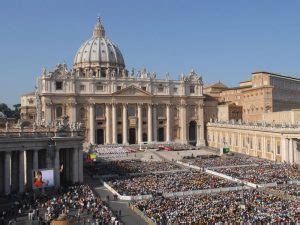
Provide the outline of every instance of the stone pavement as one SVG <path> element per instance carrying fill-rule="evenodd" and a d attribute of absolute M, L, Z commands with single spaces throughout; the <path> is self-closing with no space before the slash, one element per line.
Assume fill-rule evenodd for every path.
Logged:
<path fill-rule="evenodd" d="M 97 186 L 99 187 L 94 187 L 94 188 L 99 195 L 103 201 L 107 201 L 107 196 L 109 196 L 110 202 L 109 200 L 108 204 L 111 209 L 111 210 L 119 212 L 120 209 L 121 211 L 121 215 L 120 220 L 126 225 L 146 225 L 147 223 L 139 216 L 134 213 L 129 207 L 129 201 L 115 200 L 113 200 L 113 196 L 110 191 L 103 186 Z"/>

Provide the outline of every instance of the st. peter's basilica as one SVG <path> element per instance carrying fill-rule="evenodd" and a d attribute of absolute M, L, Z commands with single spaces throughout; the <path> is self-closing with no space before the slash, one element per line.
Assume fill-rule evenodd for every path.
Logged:
<path fill-rule="evenodd" d="M 50 126 L 62 117 L 68 116 L 70 124 L 80 123 L 85 131 L 85 142 L 92 144 L 135 144 L 145 142 L 175 142 L 188 143 L 199 146 L 205 145 L 204 135 L 203 84 L 202 79 L 193 69 L 187 74 L 182 74 L 179 80 L 172 80 L 167 72 L 163 79 L 158 79 L 155 73 L 151 73 L 144 69 L 136 72 L 132 69 L 128 72 L 121 51 L 113 42 L 107 38 L 104 28 L 99 17 L 91 37 L 80 46 L 75 56 L 72 70 L 68 69 L 65 63 L 59 64 L 52 70 L 48 71 L 44 68 L 39 78 L 36 92 L 23 95 L 21 99 L 21 111 L 23 119 L 27 119 L 46 126 Z"/>

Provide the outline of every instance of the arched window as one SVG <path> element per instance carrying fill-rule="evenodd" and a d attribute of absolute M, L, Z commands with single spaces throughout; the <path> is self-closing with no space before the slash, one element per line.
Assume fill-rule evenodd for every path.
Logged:
<path fill-rule="evenodd" d="M 190 93 L 193 94 L 195 93 L 195 86 L 194 85 L 190 85 Z"/>

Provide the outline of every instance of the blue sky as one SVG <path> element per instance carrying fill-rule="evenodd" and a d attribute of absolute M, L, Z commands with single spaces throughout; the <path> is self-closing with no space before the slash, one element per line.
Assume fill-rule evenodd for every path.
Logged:
<path fill-rule="evenodd" d="M 263 70 L 294 76 L 300 75 L 300 25 L 300 1 L 258 0 L 247 1 L 237 0 L 220 1 L 214 0 L 200 1 L 176 0 L 171 1 L 161 0 L 142 1 L 86 0 L 78 1 L 48 0 L 20 0 L 2 0 L 0 10 L 0 102 L 5 102 L 11 105 L 19 102 L 19 96 L 34 89 L 36 79 L 39 75 L 43 66 L 50 69 L 60 62 L 66 61 L 69 67 L 72 67 L 73 58 L 81 43 L 90 37 L 98 13 L 102 16 L 107 36 L 118 45 L 123 54 L 127 68 L 141 69 L 145 67 L 163 77 L 167 71 L 176 80 L 182 72 L 187 73 L 192 67 L 203 77 L 205 85 L 220 80 L 230 86 L 236 86 L 240 81 L 249 79 L 251 72 Z"/>

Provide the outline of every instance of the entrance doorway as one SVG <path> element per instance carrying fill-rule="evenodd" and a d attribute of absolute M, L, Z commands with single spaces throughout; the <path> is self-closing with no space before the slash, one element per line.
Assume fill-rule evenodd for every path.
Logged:
<path fill-rule="evenodd" d="M 136 129 L 134 128 L 130 128 L 129 131 L 129 144 L 136 144 Z"/>
<path fill-rule="evenodd" d="M 143 142 L 147 142 L 147 133 L 143 133 L 142 138 Z"/>
<path fill-rule="evenodd" d="M 164 135 L 164 128 L 162 127 L 160 128 L 158 128 L 158 140 L 159 142 L 163 142 L 165 140 Z"/>
<path fill-rule="evenodd" d="M 97 142 L 96 140 L 97 144 L 104 144 L 104 130 L 102 129 L 97 129 L 96 136 Z"/>
<path fill-rule="evenodd" d="M 189 124 L 189 144 L 196 146 L 197 140 L 197 123 L 195 121 L 191 121 Z"/>
<path fill-rule="evenodd" d="M 117 142 L 118 144 L 122 144 L 122 134 L 117 134 Z"/>

